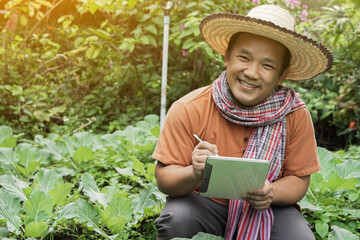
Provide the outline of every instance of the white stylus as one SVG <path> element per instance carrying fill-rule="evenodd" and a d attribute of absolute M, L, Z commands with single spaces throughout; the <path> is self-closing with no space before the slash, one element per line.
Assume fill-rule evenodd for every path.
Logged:
<path fill-rule="evenodd" d="M 200 142 L 204 142 L 195 134 L 193 134 L 194 138 Z M 215 156 L 220 156 L 217 154 L 215 154 Z"/>

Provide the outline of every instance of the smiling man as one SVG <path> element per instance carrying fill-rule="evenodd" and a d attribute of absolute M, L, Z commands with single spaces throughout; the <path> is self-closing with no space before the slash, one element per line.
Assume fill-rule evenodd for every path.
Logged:
<path fill-rule="evenodd" d="M 278 86 L 282 83 L 286 76 L 285 69 L 289 64 L 289 52 L 281 43 L 265 37 L 248 33 L 239 33 L 234 35 L 230 47 L 231 47 L 225 55 L 225 66 L 227 70 L 227 81 L 231 91 L 237 101 L 245 106 L 251 107 L 259 104 L 267 99 Z"/>
<path fill-rule="evenodd" d="M 167 202 L 155 224 L 158 232 L 158 239 L 171 239 L 175 237 L 191 237 L 200 232 L 204 232 L 222 236 L 226 239 L 315 239 L 306 221 L 295 204 L 306 194 L 310 179 L 310 175 L 320 170 L 313 127 L 309 113 L 299 96 L 293 89 L 281 86 L 283 80 L 302 80 L 309 79 L 331 68 L 333 59 L 331 53 L 325 47 L 311 39 L 294 32 L 294 20 L 289 12 L 277 6 L 271 5 L 262 5 L 253 9 L 245 16 L 226 13 L 212 14 L 203 19 L 200 25 L 202 36 L 212 48 L 224 56 L 225 70 L 211 85 L 191 92 L 174 103 L 169 111 L 153 157 L 158 160 L 155 172 L 159 189 L 168 195 Z M 244 200 L 205 198 L 198 194 L 201 177 L 207 157 L 216 154 L 232 157 L 242 157 L 268 160 L 271 164 L 267 179 L 262 188 L 251 190 L 243 195 Z M 204 141 L 197 143 L 192 134 L 200 136 Z"/>

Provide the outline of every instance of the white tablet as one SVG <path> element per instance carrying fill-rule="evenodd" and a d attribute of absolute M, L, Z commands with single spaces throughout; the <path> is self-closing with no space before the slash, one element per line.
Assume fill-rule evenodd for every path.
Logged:
<path fill-rule="evenodd" d="M 262 187 L 266 179 L 270 166 L 270 162 L 266 160 L 240 158 L 216 156 L 207 157 L 207 158 L 202 176 L 200 191 L 201 196 L 230 199 L 242 199 L 242 194 L 252 189 Z"/>

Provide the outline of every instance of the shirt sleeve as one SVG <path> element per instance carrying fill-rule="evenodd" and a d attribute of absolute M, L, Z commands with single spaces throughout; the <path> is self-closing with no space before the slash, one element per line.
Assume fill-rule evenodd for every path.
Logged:
<path fill-rule="evenodd" d="M 177 101 L 173 104 L 169 110 L 167 114 L 166 119 L 154 152 L 153 153 L 152 157 L 157 160 L 167 165 L 176 165 L 187 166 L 192 164 L 192 152 L 194 148 L 196 143 L 192 135 L 195 132 L 192 126 L 197 125 L 193 123 L 198 121 L 198 116 L 191 116 L 188 109 L 185 107 L 186 103 Z"/>
<path fill-rule="evenodd" d="M 317 146 L 314 131 L 313 124 L 309 112 L 305 107 L 288 115 L 287 122 L 287 134 L 290 134 L 287 138 L 287 144 L 285 152 L 285 156 L 283 170 L 283 176 L 293 175 L 298 176 L 304 176 L 309 175 L 316 172 L 320 170 L 321 168 L 317 152 Z"/>

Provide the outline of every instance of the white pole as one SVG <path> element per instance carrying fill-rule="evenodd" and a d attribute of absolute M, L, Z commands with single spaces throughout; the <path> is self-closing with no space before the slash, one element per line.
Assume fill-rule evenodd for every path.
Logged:
<path fill-rule="evenodd" d="M 168 44 L 169 32 L 170 16 L 166 14 L 164 16 L 164 24 L 163 45 L 163 51 L 162 70 L 162 74 L 161 95 L 161 104 L 160 109 L 161 107 L 160 114 L 160 130 L 162 130 L 165 120 L 166 111 L 166 107 L 167 77 L 168 57 Z"/>

